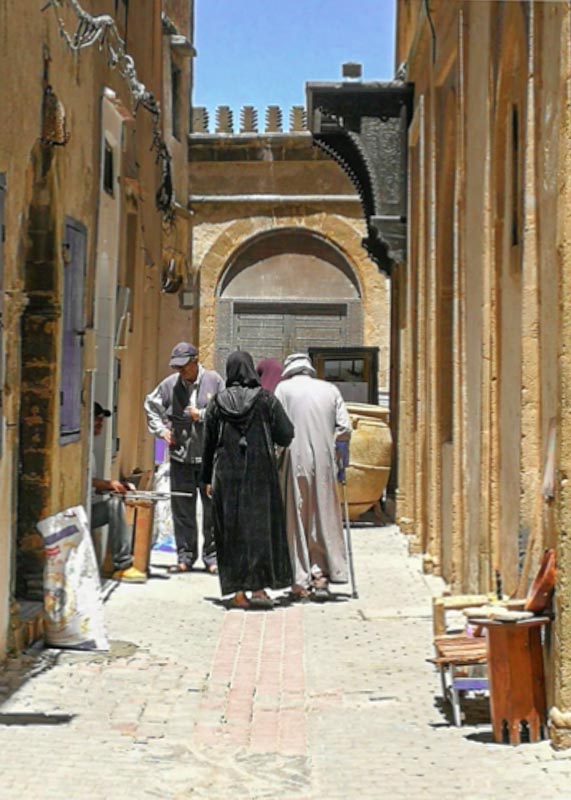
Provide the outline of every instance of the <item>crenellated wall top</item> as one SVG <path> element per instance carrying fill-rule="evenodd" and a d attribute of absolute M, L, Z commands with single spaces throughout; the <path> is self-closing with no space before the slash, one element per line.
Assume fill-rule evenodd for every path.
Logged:
<path fill-rule="evenodd" d="M 211 125 L 209 110 L 203 106 L 194 107 L 192 111 L 192 127 L 191 134 L 203 135 L 208 134 L 222 135 L 229 134 L 255 134 L 259 132 L 272 133 L 307 133 L 307 121 L 305 107 L 301 105 L 291 107 L 287 116 L 279 105 L 269 105 L 264 109 L 263 122 L 259 121 L 259 111 L 255 106 L 249 105 L 242 106 L 240 110 L 238 124 L 235 125 L 233 109 L 229 106 L 221 105 L 215 109 L 213 126 Z"/>

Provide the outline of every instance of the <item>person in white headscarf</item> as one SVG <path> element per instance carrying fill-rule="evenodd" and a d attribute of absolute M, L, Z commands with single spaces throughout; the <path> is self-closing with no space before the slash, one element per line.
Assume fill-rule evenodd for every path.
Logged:
<path fill-rule="evenodd" d="M 283 461 L 281 473 L 289 548 L 295 584 L 291 587 L 294 598 L 302 600 L 308 598 L 323 600 L 329 597 L 329 583 L 344 583 L 348 580 L 346 552 L 344 542 L 341 511 L 336 489 L 337 468 L 335 454 L 336 439 L 347 441 L 351 435 L 351 422 L 340 392 L 334 384 L 316 378 L 314 369 L 308 356 L 300 353 L 290 355 L 285 362 L 281 381 L 276 388 L 275 393 L 295 427 L 295 436 Z"/>

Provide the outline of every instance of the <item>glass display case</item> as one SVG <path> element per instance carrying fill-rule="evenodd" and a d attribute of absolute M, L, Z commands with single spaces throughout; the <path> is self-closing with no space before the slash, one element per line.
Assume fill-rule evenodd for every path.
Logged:
<path fill-rule="evenodd" d="M 378 404 L 378 347 L 340 347 L 324 348 L 310 347 L 308 351 L 317 372 L 317 377 L 334 383 L 339 389 L 345 402 Z"/>

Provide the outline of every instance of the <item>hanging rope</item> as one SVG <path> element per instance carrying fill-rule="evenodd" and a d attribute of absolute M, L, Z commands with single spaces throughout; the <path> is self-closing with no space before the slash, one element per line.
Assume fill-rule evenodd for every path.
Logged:
<path fill-rule="evenodd" d="M 162 133 L 160 106 L 155 97 L 138 78 L 134 60 L 126 51 L 124 41 L 121 37 L 114 20 L 110 15 L 93 16 L 83 10 L 78 0 L 48 0 L 42 11 L 52 8 L 62 37 L 74 53 L 91 46 L 98 45 L 99 51 L 105 53 L 109 67 L 117 69 L 126 82 L 133 100 L 133 109 L 135 113 L 140 105 L 151 114 L 153 121 L 153 138 L 151 148 L 156 154 L 156 163 L 160 164 L 161 180 L 155 195 L 156 208 L 162 213 L 165 223 L 172 224 L 175 216 L 174 195 L 172 177 L 171 156 Z M 75 14 L 78 20 L 76 30 L 72 36 L 67 30 L 61 11 L 67 5 Z"/>

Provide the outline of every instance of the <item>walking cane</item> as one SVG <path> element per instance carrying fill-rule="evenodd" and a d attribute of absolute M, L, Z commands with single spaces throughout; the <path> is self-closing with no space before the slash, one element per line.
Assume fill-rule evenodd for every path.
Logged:
<path fill-rule="evenodd" d="M 349 458 L 348 443 L 337 442 L 338 480 L 342 487 L 343 501 L 345 537 L 345 543 L 349 568 L 352 592 L 351 597 L 358 600 L 358 594 L 355 577 L 352 548 L 350 522 L 346 488 L 346 468 Z M 346 456 L 345 457 L 347 463 L 345 463 L 339 444 L 347 444 Z"/>

